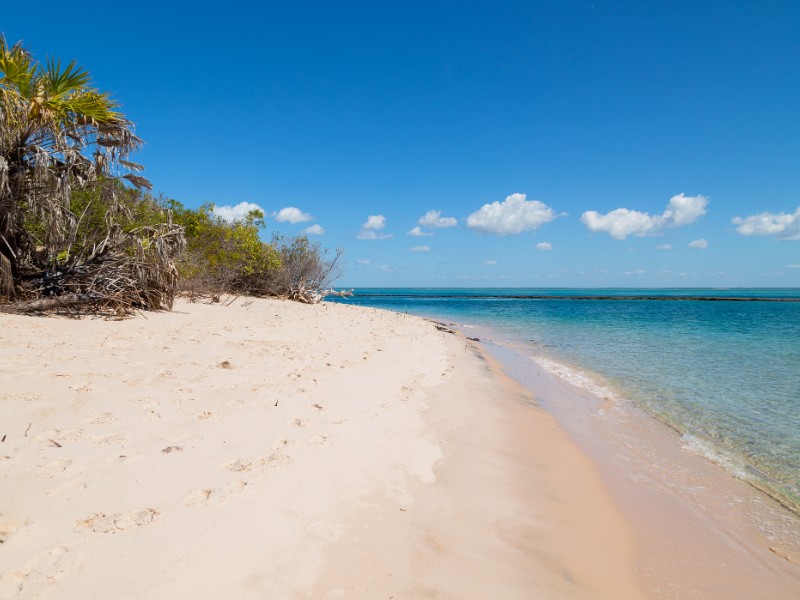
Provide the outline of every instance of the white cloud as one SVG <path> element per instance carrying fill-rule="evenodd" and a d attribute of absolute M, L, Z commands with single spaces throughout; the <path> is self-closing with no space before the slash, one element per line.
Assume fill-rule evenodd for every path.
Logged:
<path fill-rule="evenodd" d="M 399 267 L 390 265 L 381 265 L 377 267 L 378 270 L 384 272 L 393 272 L 397 271 Z"/>
<path fill-rule="evenodd" d="M 355 262 L 360 265 L 367 265 L 371 264 L 371 259 L 359 259 Z"/>
<path fill-rule="evenodd" d="M 656 217 L 652 217 L 648 214 L 623 208 L 619 208 L 603 215 L 593 211 L 585 211 L 580 219 L 590 231 L 606 231 L 615 239 L 624 239 L 629 235 L 633 234 L 641 236 L 646 234 L 654 229 Z"/>
<path fill-rule="evenodd" d="M 384 228 L 386 223 L 386 218 L 382 215 L 370 215 L 365 223 L 362 225 L 362 229 L 369 230 L 379 230 Z"/>
<path fill-rule="evenodd" d="M 787 263 L 786 268 L 795 269 L 800 269 L 800 264 L 796 263 L 794 264 L 788 264 Z"/>
<path fill-rule="evenodd" d="M 536 248 L 539 250 L 544 251 L 548 251 L 552 250 L 552 244 L 551 244 L 547 242 L 539 242 L 541 243 L 537 243 Z"/>
<path fill-rule="evenodd" d="M 467 217 L 467 226 L 480 232 L 498 235 L 518 234 L 528 230 L 534 229 L 556 218 L 554 211 L 543 203 L 537 200 L 527 201 L 525 194 L 516 193 L 506 197 L 503 202 L 496 201 L 490 204 L 485 204 L 477 211 Z"/>
<path fill-rule="evenodd" d="M 303 233 L 310 235 L 320 235 L 324 234 L 324 228 L 318 224 L 313 224 L 315 225 L 310 226 L 303 230 Z"/>
<path fill-rule="evenodd" d="M 609 233 L 613 238 L 621 240 L 631 235 L 639 236 L 658 235 L 663 228 L 680 226 L 690 224 L 705 213 L 708 200 L 704 195 L 686 196 L 682 193 L 671 198 L 664 212 L 660 215 L 651 216 L 647 213 L 623 208 L 616 209 L 604 215 L 594 211 L 585 211 L 580 219 L 590 231 L 603 231 Z"/>
<path fill-rule="evenodd" d="M 426 232 L 422 230 L 419 226 L 415 226 L 415 227 L 408 231 L 407 234 L 413 236 L 419 237 L 424 236 L 433 236 L 433 233 Z"/>
<path fill-rule="evenodd" d="M 774 236 L 779 239 L 788 240 L 800 240 L 800 208 L 799 206 L 793 214 L 787 214 L 782 212 L 778 214 L 765 212 L 743 218 L 738 216 L 731 220 L 733 224 L 738 225 L 737 232 L 745 236 L 758 235 Z"/>
<path fill-rule="evenodd" d="M 672 250 L 672 245 L 670 244 L 661 244 L 663 245 L 657 245 L 654 249 L 659 250 L 665 251 Z"/>
<path fill-rule="evenodd" d="M 708 246 L 708 241 L 702 238 L 693 241 L 688 244 L 688 247 L 692 249 L 706 249 Z"/>
<path fill-rule="evenodd" d="M 285 222 L 295 224 L 312 220 L 313 218 L 310 214 L 302 212 L 301 210 L 295 207 L 286 207 L 275 213 L 275 220 L 282 223 Z"/>
<path fill-rule="evenodd" d="M 452 217 L 441 217 L 441 211 L 431 210 L 418 220 L 419 225 L 427 227 L 433 227 L 442 228 L 457 226 L 457 220 Z"/>
<path fill-rule="evenodd" d="M 484 265 L 490 266 L 494 266 L 498 263 L 497 262 L 496 260 L 487 260 L 482 263 Z"/>
<path fill-rule="evenodd" d="M 707 212 L 706 207 L 708 203 L 708 198 L 702 195 L 692 196 L 686 196 L 682 193 L 671 198 L 667 208 L 661 217 L 666 221 L 665 226 L 680 226 L 692 223 Z"/>
<path fill-rule="evenodd" d="M 628 276 L 635 275 L 641 275 L 646 273 L 646 270 L 642 269 L 636 269 L 634 270 L 625 272 L 624 275 Z"/>
<path fill-rule="evenodd" d="M 226 221 L 231 222 L 242 220 L 253 210 L 258 210 L 264 212 L 260 206 L 254 203 L 242 202 L 234 206 L 227 205 L 219 206 L 215 206 L 213 210 L 214 215 Z"/>
<path fill-rule="evenodd" d="M 424 245 L 420 246 L 411 247 L 409 251 L 416 252 L 427 252 L 431 250 L 430 246 Z"/>
<path fill-rule="evenodd" d="M 386 239 L 393 238 L 392 234 L 380 234 L 370 230 L 361 230 L 357 236 L 357 239 L 365 240 Z"/>
<path fill-rule="evenodd" d="M 369 215 L 367 221 L 361 225 L 361 230 L 356 238 L 364 240 L 381 239 L 387 239 L 393 236 L 390 234 L 380 234 L 376 232 L 385 227 L 386 219 L 383 215 Z"/>

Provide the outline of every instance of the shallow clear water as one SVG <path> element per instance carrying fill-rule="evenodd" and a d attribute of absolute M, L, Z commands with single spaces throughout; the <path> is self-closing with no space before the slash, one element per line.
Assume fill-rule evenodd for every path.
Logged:
<path fill-rule="evenodd" d="M 800 513 L 800 302 L 767 300 L 800 299 L 799 289 L 666 290 L 506 289 L 362 289 L 346 302 L 450 320 L 460 324 L 488 326 L 527 348 L 532 357 L 544 359 L 544 367 L 580 385 L 586 378 L 641 406 L 682 433 L 686 446 L 716 461 L 736 475 L 754 483 Z M 625 297 L 763 298 L 759 301 L 651 300 L 619 299 Z M 575 299 L 588 296 L 616 299 Z"/>

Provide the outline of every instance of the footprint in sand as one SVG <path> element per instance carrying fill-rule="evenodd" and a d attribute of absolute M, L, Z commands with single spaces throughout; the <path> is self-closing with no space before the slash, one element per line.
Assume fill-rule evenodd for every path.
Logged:
<path fill-rule="evenodd" d="M 69 548 L 65 546 L 56 546 L 36 556 L 17 571 L 0 574 L 0 598 L 15 598 L 22 594 L 24 588 L 30 584 L 41 589 L 47 586 L 51 586 L 58 577 L 68 570 L 62 565 L 58 565 L 69 552 Z"/>
<path fill-rule="evenodd" d="M 307 420 L 303 419 L 294 419 L 288 423 L 291 425 L 300 428 L 306 428 L 311 423 Z"/>
<path fill-rule="evenodd" d="M 104 424 L 114 422 L 118 420 L 118 419 L 114 414 L 110 413 L 104 413 L 100 415 L 89 420 L 89 423 L 92 425 Z"/>
<path fill-rule="evenodd" d="M 253 465 L 251 461 L 244 459 L 237 459 L 237 460 L 224 464 L 224 468 L 232 472 L 243 472 L 252 471 Z"/>
<path fill-rule="evenodd" d="M 54 440 L 58 442 L 69 442 L 84 441 L 89 436 L 86 430 L 79 428 L 77 429 L 71 429 L 61 430 L 55 429 L 44 432 L 36 437 L 37 441 L 48 443 L 50 440 Z"/>
<path fill-rule="evenodd" d="M 258 462 L 260 467 L 264 469 L 268 469 L 285 466 L 293 462 L 293 460 L 291 456 L 277 452 L 262 458 Z"/>
<path fill-rule="evenodd" d="M 169 446 L 162 449 L 161 452 L 165 454 L 169 454 L 175 452 L 181 452 L 183 451 L 183 447 L 179 446 Z"/>
<path fill-rule="evenodd" d="M 276 450 L 280 450 L 286 448 L 295 444 L 295 440 L 286 438 L 282 438 L 275 442 L 274 447 Z"/>
<path fill-rule="evenodd" d="M 160 406 L 160 402 L 151 398 L 146 397 L 130 400 L 130 402 L 140 405 L 144 412 L 145 418 L 148 420 L 156 420 L 161 418 L 161 416 L 156 409 Z"/>
<path fill-rule="evenodd" d="M 104 445 L 123 445 L 127 441 L 127 437 L 123 434 L 111 434 L 109 435 L 92 437 L 91 441 L 93 444 Z"/>
<path fill-rule="evenodd" d="M 197 414 L 196 417 L 200 420 L 217 420 L 220 418 L 215 413 L 208 411 L 204 411 L 202 412 Z"/>
<path fill-rule="evenodd" d="M 4 544 L 12 535 L 26 524 L 24 520 L 20 518 L 12 518 L 0 513 L 0 544 Z"/>
<path fill-rule="evenodd" d="M 327 446 L 330 442 L 330 438 L 326 435 L 316 435 L 309 439 L 309 443 L 312 445 L 319 446 Z"/>
<path fill-rule="evenodd" d="M 77 522 L 78 528 L 82 530 L 89 530 L 96 533 L 115 533 L 140 527 L 152 525 L 161 519 L 161 512 L 152 508 L 125 513 L 116 513 L 110 514 L 99 512 L 87 518 Z"/>
<path fill-rule="evenodd" d="M 246 481 L 239 480 L 239 481 L 232 482 L 221 488 L 209 488 L 197 490 L 188 495 L 184 500 L 184 504 L 188 506 L 194 506 L 198 505 L 205 506 L 223 504 L 241 494 L 249 485 Z"/>
<path fill-rule="evenodd" d="M 325 408 L 322 404 L 318 403 L 314 403 L 310 406 L 316 410 L 321 411 L 325 410 Z"/>

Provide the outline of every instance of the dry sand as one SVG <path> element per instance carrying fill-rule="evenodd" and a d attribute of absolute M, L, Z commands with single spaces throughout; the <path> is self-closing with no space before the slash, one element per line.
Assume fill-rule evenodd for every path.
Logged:
<path fill-rule="evenodd" d="M 120 321 L 48 319 L 0 315 L 0 598 L 82 599 L 463 598 L 729 598 L 741 587 L 722 557 L 694 560 L 687 545 L 670 548 L 670 536 L 629 517 L 634 512 L 681 527 L 679 510 L 627 505 L 608 484 L 607 466 L 590 460 L 550 415 L 536 406 L 531 392 L 508 379 L 478 345 L 418 317 L 338 304 L 311 306 L 274 300 L 240 300 L 231 306 L 179 303 L 175 311 Z M 653 568 L 662 581 L 686 576 L 675 564 L 689 561 L 715 569 L 692 569 L 700 579 L 674 586 L 653 586 Z M 796 579 L 769 585 L 770 598 L 791 597 Z M 783 573 L 768 565 L 759 573 Z"/>
<path fill-rule="evenodd" d="M 546 413 L 526 404 L 529 394 L 499 374 L 472 344 L 419 318 L 344 305 L 307 306 L 275 300 L 254 300 L 227 306 L 179 303 L 174 311 L 121 321 L 47 319 L 0 315 L 0 438 L 0 589 L 0 598 L 106 599 L 263 598 L 640 598 L 633 566 L 633 533 L 615 507 L 593 466 Z"/>

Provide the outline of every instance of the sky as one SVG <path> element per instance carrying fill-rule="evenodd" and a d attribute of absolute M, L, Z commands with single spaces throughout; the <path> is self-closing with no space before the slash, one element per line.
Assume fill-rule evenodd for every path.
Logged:
<path fill-rule="evenodd" d="M 314 2 L 265 2 L 104 4 L 102 10 L 68 8 L 62 3 L 13 3 L 4 9 L 0 29 L 10 43 L 21 40 L 36 58 L 75 59 L 90 71 L 97 89 L 110 91 L 147 145 L 135 156 L 158 193 L 194 208 L 210 201 L 225 219 L 257 206 L 267 214 L 265 236 L 306 234 L 327 249 L 343 249 L 342 287 L 651 287 L 800 286 L 800 3 L 795 1 L 670 1 Z"/>

